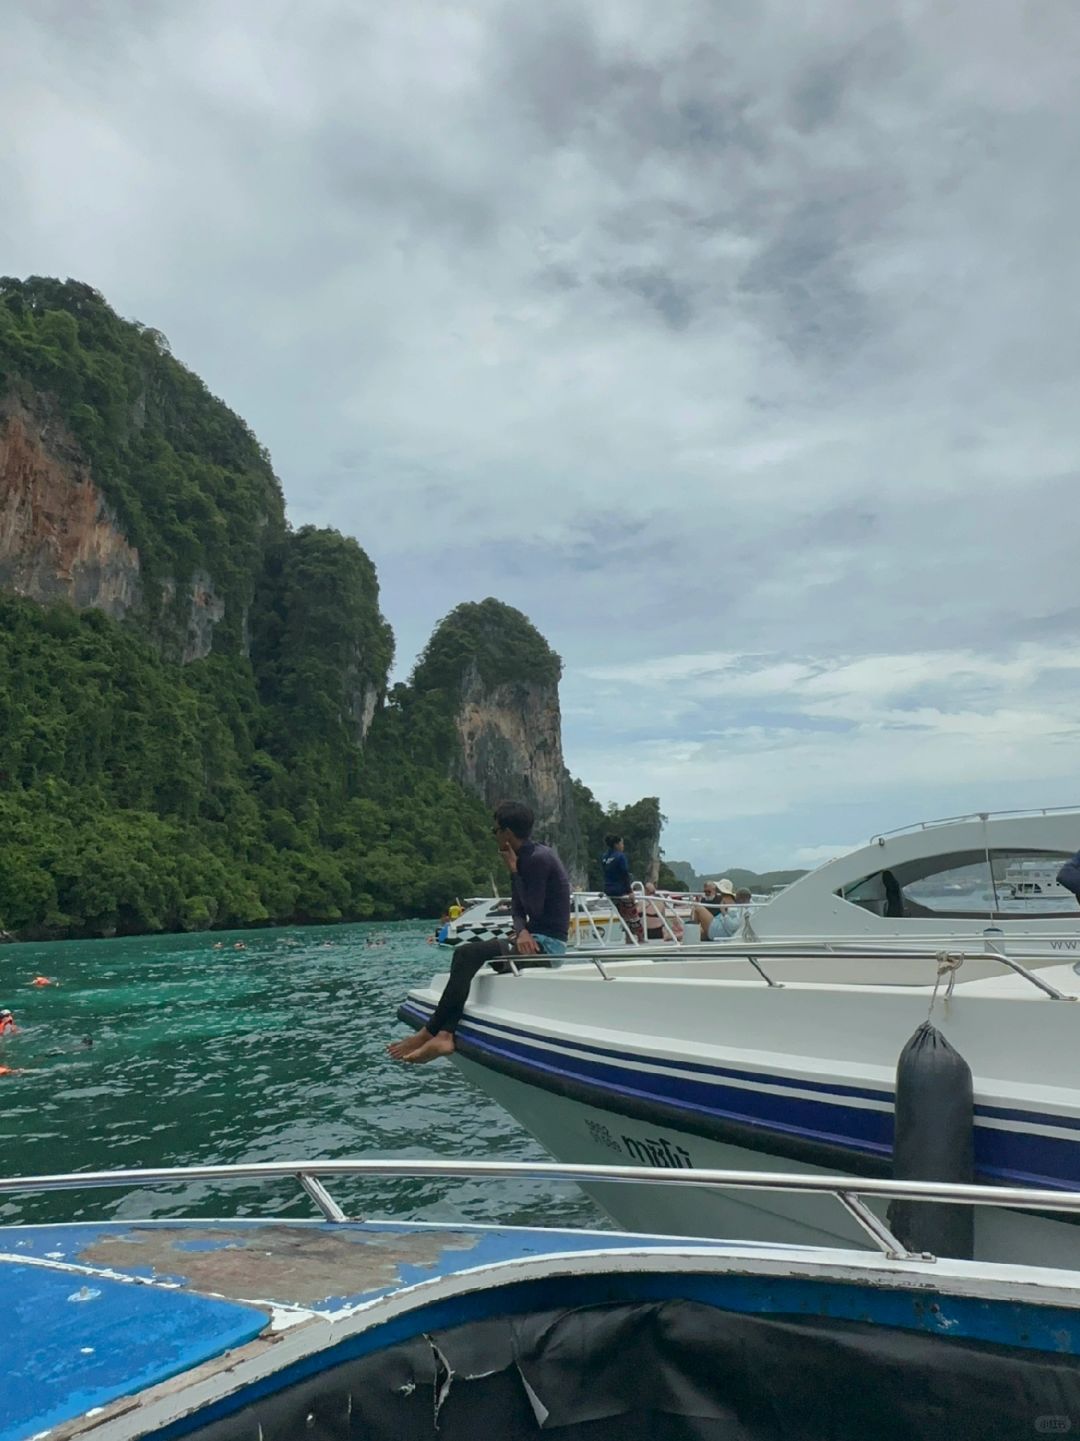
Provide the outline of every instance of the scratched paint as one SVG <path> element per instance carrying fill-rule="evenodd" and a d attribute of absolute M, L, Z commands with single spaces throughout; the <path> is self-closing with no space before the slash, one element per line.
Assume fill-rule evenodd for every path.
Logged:
<path fill-rule="evenodd" d="M 433 1274 L 450 1252 L 470 1250 L 476 1245 L 477 1235 L 459 1231 L 406 1230 L 370 1233 L 359 1228 L 338 1227 L 323 1229 L 274 1224 L 246 1228 L 239 1234 L 224 1229 L 153 1227 L 100 1236 L 78 1253 L 81 1263 L 131 1270 L 135 1266 L 153 1276 L 176 1276 L 186 1288 L 233 1298 L 269 1297 L 306 1307 L 352 1296 L 358 1297 L 401 1284 L 401 1266 L 420 1267 Z"/>

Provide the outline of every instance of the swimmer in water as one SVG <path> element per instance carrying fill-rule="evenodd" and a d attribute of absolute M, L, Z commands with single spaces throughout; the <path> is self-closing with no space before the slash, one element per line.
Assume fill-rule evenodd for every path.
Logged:
<path fill-rule="evenodd" d="M 57 980 L 38 975 L 29 984 L 34 987 L 38 988 L 51 986 L 58 984 Z"/>
<path fill-rule="evenodd" d="M 238 941 L 233 946 L 234 950 L 246 950 L 246 945 L 243 941 Z"/>
<path fill-rule="evenodd" d="M 18 1028 L 15 1022 L 14 1017 L 10 1009 L 4 1008 L 0 1010 L 0 1036 L 17 1032 Z"/>

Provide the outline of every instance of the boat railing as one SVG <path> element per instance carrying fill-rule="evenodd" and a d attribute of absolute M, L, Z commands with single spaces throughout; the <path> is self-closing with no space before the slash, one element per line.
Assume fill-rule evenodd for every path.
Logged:
<path fill-rule="evenodd" d="M 937 977 L 949 976 L 952 982 L 964 962 L 993 962 L 1016 974 L 1048 998 L 1060 1001 L 1077 1001 L 1080 997 L 1062 991 L 1004 949 L 1004 938 L 986 936 L 982 949 L 974 950 L 951 944 L 943 936 L 940 946 L 902 944 L 853 938 L 756 941 L 731 940 L 680 946 L 681 956 L 687 960 L 746 961 L 769 987 L 782 988 L 784 983 L 768 975 L 762 961 L 794 957 L 819 960 L 826 957 L 930 961 L 935 963 Z M 604 955 L 586 951 L 571 958 L 579 963 L 591 963 L 607 982 L 618 978 L 608 967 L 619 961 L 663 960 L 671 958 L 671 946 L 633 943 L 621 951 L 608 947 Z M 1046 961 L 1052 958 L 1045 953 L 1025 959 Z M 881 983 L 868 978 L 867 986 Z"/>
<path fill-rule="evenodd" d="M 1080 813 L 1080 805 L 1073 804 L 1059 806 L 978 812 L 957 815 L 918 822 L 875 834 L 870 837 L 869 844 L 874 844 L 896 836 L 923 831 L 950 824 L 1013 818 L 1030 818 L 1069 813 Z"/>
<path fill-rule="evenodd" d="M 573 949 L 581 949 L 583 933 L 591 943 L 600 948 L 611 948 L 614 944 L 608 937 L 613 927 L 619 937 L 619 944 L 638 947 L 648 942 L 638 941 L 626 919 L 605 893 L 575 892 L 572 897 L 571 918 L 575 939 Z M 663 896 L 650 897 L 636 885 L 631 894 L 640 916 L 643 935 L 648 929 L 649 903 L 654 901 L 654 915 L 659 921 L 663 939 L 660 944 L 681 946 L 682 942 L 672 926 Z M 609 908 L 598 912 L 592 903 L 605 900 Z"/>
<path fill-rule="evenodd" d="M 1080 1191 L 1061 1191 L 1021 1187 L 753 1171 L 559 1163 L 390 1158 L 321 1159 L 133 1169 L 0 1178 L 0 1195 L 99 1189 L 134 1188 L 207 1182 L 296 1180 L 326 1220 L 337 1224 L 364 1219 L 349 1216 L 327 1190 L 322 1178 L 399 1179 L 540 1180 L 578 1184 L 625 1184 L 716 1188 L 726 1190 L 832 1196 L 888 1259 L 934 1261 L 931 1255 L 909 1251 L 866 1202 L 894 1200 L 996 1207 L 1080 1214 Z"/>

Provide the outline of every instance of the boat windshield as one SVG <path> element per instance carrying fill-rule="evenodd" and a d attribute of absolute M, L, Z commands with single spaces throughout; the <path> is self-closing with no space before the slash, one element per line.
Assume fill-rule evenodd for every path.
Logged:
<path fill-rule="evenodd" d="M 840 889 L 840 897 L 872 913 L 887 918 L 935 917 L 977 918 L 1000 914 L 1075 915 L 1075 902 L 1070 893 L 1056 883 L 1057 872 L 1068 857 L 1065 853 L 1051 852 L 991 850 L 988 857 L 986 851 L 953 853 L 898 863 L 872 873 Z"/>

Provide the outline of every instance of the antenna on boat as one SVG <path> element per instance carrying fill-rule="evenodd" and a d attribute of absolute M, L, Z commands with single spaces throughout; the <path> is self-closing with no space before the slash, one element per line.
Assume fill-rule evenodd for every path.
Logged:
<path fill-rule="evenodd" d="M 982 822 L 985 856 L 991 884 L 992 898 L 991 920 L 996 919 L 1000 909 L 996 880 L 993 869 L 989 839 L 988 823 L 989 813 L 980 813 L 980 818 Z"/>

